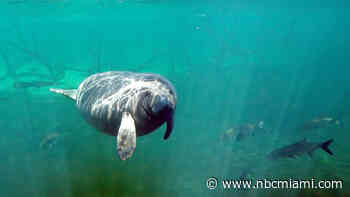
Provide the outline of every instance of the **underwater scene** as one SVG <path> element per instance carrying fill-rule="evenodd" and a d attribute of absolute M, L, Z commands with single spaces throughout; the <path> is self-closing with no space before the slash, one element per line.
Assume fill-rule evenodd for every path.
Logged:
<path fill-rule="evenodd" d="M 2 0 L 0 4 L 0 122 L 1 126 L 0 145 L 0 197 L 98 197 L 175 196 L 300 197 L 350 197 L 350 52 L 350 4 L 346 1 L 301 0 L 291 1 L 196 0 L 192 1 L 148 0 Z"/>

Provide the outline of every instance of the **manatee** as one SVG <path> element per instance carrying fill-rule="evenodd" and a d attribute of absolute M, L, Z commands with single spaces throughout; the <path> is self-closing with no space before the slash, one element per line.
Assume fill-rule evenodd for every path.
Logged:
<path fill-rule="evenodd" d="M 174 117 L 177 100 L 177 94 L 173 84 L 161 75 L 150 73 L 140 73 L 124 71 L 111 71 L 91 75 L 82 82 L 77 89 L 55 89 L 51 88 L 49 91 L 64 95 L 69 98 L 74 100 L 77 107 L 84 119 L 99 131 L 116 137 L 117 145 L 117 151 L 121 160 L 129 159 L 133 154 L 136 148 L 136 137 L 147 135 L 155 130 L 165 123 L 167 127 L 164 137 L 164 140 L 168 139 L 174 127 Z"/>

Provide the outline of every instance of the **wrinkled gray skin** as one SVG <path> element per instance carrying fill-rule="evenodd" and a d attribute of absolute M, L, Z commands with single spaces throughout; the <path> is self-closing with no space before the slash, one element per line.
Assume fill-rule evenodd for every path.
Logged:
<path fill-rule="evenodd" d="M 141 136 L 145 135 L 159 128 L 163 123 L 167 123 L 167 127 L 164 139 L 169 137 L 173 128 L 177 97 L 175 89 L 169 81 L 160 75 L 147 73 L 121 72 L 114 71 L 95 74 L 89 77 L 82 82 L 77 91 L 76 98 L 76 104 L 79 110 L 85 119 L 99 130 L 110 135 L 117 136 L 120 125 L 123 112 L 129 112 L 134 120 L 136 129 L 136 135 Z M 134 83 L 137 90 L 132 93 Z M 121 96 L 124 99 L 116 98 Z M 155 84 L 157 88 L 153 87 Z M 128 86 L 129 88 L 124 88 Z"/>

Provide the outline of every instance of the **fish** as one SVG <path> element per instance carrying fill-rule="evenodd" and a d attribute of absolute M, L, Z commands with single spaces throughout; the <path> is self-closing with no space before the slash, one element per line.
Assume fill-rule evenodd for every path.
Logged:
<path fill-rule="evenodd" d="M 56 82 L 48 81 L 33 81 L 29 82 L 16 82 L 12 85 L 16 88 L 25 88 L 34 87 L 38 88 L 43 87 L 55 85 L 57 84 Z"/>
<path fill-rule="evenodd" d="M 267 157 L 269 159 L 274 160 L 282 158 L 295 158 L 304 154 L 308 154 L 311 158 L 313 153 L 313 152 L 319 148 L 320 148 L 326 152 L 330 155 L 334 155 L 332 151 L 329 149 L 329 145 L 335 140 L 331 139 L 321 143 L 308 142 L 305 137 L 304 139 L 300 141 L 290 145 L 285 146 L 281 148 L 279 148 L 271 152 Z"/>
<path fill-rule="evenodd" d="M 236 141 L 241 141 L 250 136 L 254 136 L 257 130 L 264 130 L 264 122 L 262 121 L 257 122 L 259 123 L 253 124 L 246 124 L 240 125 L 237 129 L 239 132 L 236 137 Z"/>
<path fill-rule="evenodd" d="M 336 125 L 337 126 L 342 127 L 342 121 L 339 119 L 334 118 L 330 117 L 318 117 L 320 118 L 315 118 L 310 121 L 308 121 L 304 123 L 296 129 L 299 129 L 297 130 L 308 131 L 318 129 L 326 128 L 332 125 Z"/>
<path fill-rule="evenodd" d="M 54 132 L 55 133 L 51 133 L 46 136 L 41 140 L 40 144 L 40 148 L 43 149 L 48 149 L 48 150 L 52 148 L 52 147 L 56 145 L 58 138 L 62 136 L 58 133 Z"/>
<path fill-rule="evenodd" d="M 253 134 L 253 132 L 255 128 L 255 126 L 251 124 L 243 124 L 245 125 L 240 125 L 238 129 L 239 131 L 238 135 L 236 137 L 236 141 L 241 141 L 248 137 L 248 136 L 252 136 Z"/>
<path fill-rule="evenodd" d="M 227 130 L 220 136 L 220 140 L 224 142 L 225 141 L 231 141 L 233 138 L 236 132 L 236 129 L 235 128 L 231 128 Z"/>

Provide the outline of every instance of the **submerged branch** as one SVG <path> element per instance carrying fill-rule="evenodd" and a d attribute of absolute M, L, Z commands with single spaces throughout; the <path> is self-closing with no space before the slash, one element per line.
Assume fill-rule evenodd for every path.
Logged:
<path fill-rule="evenodd" d="M 10 46 L 11 46 L 21 51 L 27 55 L 33 58 L 39 62 L 41 64 L 45 66 L 48 70 L 52 79 L 56 80 L 56 77 L 54 69 L 52 65 L 46 61 L 44 59 L 40 54 L 35 52 L 36 51 L 32 51 L 13 42 L 9 41 Z"/>

